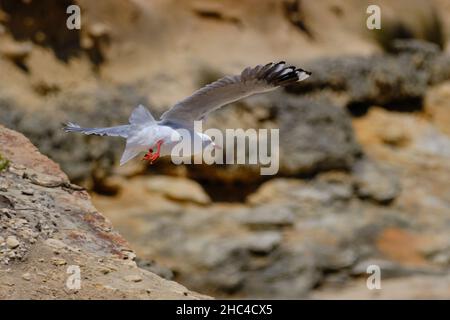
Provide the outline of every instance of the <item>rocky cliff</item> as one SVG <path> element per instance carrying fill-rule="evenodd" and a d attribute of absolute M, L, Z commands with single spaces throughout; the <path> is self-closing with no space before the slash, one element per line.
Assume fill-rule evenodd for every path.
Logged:
<path fill-rule="evenodd" d="M 137 267 L 135 260 L 135 254 L 125 239 L 113 229 L 111 224 L 91 203 L 89 195 L 81 187 L 71 184 L 59 166 L 41 154 L 23 135 L 0 126 L 0 299 L 192 299 L 207 298 L 190 291 L 175 282 L 165 280 L 150 272 Z M 80 286 L 74 281 L 79 274 Z"/>

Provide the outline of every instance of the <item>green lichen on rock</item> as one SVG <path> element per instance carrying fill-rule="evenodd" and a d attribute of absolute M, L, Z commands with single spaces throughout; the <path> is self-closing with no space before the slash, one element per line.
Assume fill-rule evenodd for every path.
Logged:
<path fill-rule="evenodd" d="M 9 160 L 5 159 L 0 153 L 0 172 L 1 172 L 6 169 L 9 165 Z"/>

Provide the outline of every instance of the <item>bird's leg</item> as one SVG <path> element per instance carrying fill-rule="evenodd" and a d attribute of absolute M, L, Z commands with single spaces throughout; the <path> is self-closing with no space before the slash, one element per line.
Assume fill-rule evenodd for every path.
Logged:
<path fill-rule="evenodd" d="M 144 160 L 148 160 L 150 163 L 151 164 L 155 161 L 160 157 L 160 150 L 161 146 L 164 141 L 162 140 L 158 140 L 156 146 L 157 144 L 157 150 L 154 154 L 153 151 L 153 149 L 150 149 L 148 153 L 145 155 Z"/>
<path fill-rule="evenodd" d="M 158 142 L 157 140 L 157 149 L 156 153 L 154 153 L 151 159 L 150 163 L 152 163 L 157 160 L 160 156 L 160 152 L 161 146 L 164 141 L 163 140 L 159 140 Z"/>
<path fill-rule="evenodd" d="M 145 154 L 143 159 L 141 160 L 143 160 L 146 161 L 144 160 L 150 161 L 151 157 L 152 159 L 153 153 L 153 148 L 150 148 L 146 154 Z"/>

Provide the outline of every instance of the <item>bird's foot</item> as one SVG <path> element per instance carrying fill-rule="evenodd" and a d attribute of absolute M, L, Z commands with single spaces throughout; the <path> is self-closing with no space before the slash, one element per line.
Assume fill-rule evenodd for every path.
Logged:
<path fill-rule="evenodd" d="M 142 160 L 147 161 L 151 164 L 153 164 L 153 162 L 157 160 L 160 156 L 160 154 L 159 153 L 155 153 L 153 154 L 149 149 L 149 151 L 144 157 Z"/>
<path fill-rule="evenodd" d="M 153 156 L 153 150 L 151 147 L 146 154 L 144 156 L 142 160 L 145 161 L 150 161 Z"/>
<path fill-rule="evenodd" d="M 157 143 L 157 150 L 154 154 L 153 152 L 153 148 L 150 148 L 146 155 L 144 156 L 143 160 L 149 161 L 150 164 L 154 164 L 152 163 L 157 160 L 160 156 L 160 149 L 163 142 L 163 140 L 159 140 Z"/>

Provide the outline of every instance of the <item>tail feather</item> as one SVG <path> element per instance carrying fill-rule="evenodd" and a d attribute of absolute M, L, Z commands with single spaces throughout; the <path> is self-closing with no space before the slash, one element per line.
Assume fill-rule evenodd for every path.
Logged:
<path fill-rule="evenodd" d="M 124 138 L 128 137 L 130 130 L 130 125 L 124 125 L 112 127 L 98 128 L 85 128 L 81 127 L 77 124 L 70 122 L 68 122 L 63 129 L 66 132 L 79 132 L 87 135 L 112 136 L 119 136 Z"/>
<path fill-rule="evenodd" d="M 66 132 L 80 132 L 82 128 L 77 124 L 71 122 L 67 122 L 64 126 L 63 130 Z"/>

